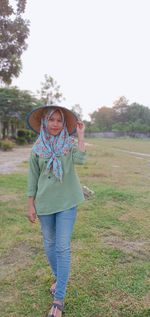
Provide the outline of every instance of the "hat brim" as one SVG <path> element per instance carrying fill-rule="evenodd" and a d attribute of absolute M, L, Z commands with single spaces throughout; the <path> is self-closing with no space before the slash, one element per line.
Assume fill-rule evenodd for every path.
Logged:
<path fill-rule="evenodd" d="M 62 111 L 64 115 L 68 132 L 70 135 L 74 133 L 76 130 L 78 118 L 76 116 L 72 111 L 66 108 L 59 106 L 51 105 L 53 106 L 43 106 L 36 109 L 35 109 L 29 113 L 27 117 L 27 121 L 28 127 L 38 134 L 40 133 L 41 121 L 42 116 L 46 113 L 48 109 L 52 108 L 57 109 Z"/>

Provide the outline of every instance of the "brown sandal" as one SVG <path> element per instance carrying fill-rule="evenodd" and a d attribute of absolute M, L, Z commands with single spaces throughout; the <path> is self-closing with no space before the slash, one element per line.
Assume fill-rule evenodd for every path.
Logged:
<path fill-rule="evenodd" d="M 54 303 L 53 304 L 51 308 L 52 311 L 52 307 L 54 312 L 53 311 L 52 315 L 50 311 L 47 317 L 56 317 L 57 311 L 58 310 L 62 312 L 64 307 L 63 302 L 62 304 Z"/>

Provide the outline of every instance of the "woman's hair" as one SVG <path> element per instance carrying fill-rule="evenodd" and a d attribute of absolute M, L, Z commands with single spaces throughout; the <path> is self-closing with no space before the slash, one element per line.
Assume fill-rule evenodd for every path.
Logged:
<path fill-rule="evenodd" d="M 61 116 L 63 124 L 64 127 L 66 122 L 65 121 L 65 117 L 63 111 L 59 108 L 51 108 L 53 109 L 48 109 L 48 110 L 44 116 L 44 119 L 45 117 L 48 121 L 50 119 L 52 115 L 56 112 L 59 112 Z"/>

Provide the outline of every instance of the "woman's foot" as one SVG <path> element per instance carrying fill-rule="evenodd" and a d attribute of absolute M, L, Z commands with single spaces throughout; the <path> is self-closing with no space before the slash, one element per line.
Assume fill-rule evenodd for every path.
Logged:
<path fill-rule="evenodd" d="M 56 283 L 57 282 L 53 283 L 50 289 L 51 296 L 52 294 L 54 296 L 55 295 L 56 287 Z"/>
<path fill-rule="evenodd" d="M 62 317 L 62 311 L 64 307 L 63 303 L 59 301 L 54 301 L 50 311 L 48 315 L 48 317 Z"/>

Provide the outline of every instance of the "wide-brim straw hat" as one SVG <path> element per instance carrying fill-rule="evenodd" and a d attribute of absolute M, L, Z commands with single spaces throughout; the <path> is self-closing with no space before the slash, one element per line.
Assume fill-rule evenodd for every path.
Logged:
<path fill-rule="evenodd" d="M 27 121 L 28 127 L 38 134 L 40 133 L 41 121 L 42 116 L 50 109 L 61 109 L 62 113 L 63 112 L 67 128 L 70 135 L 74 133 L 76 130 L 77 123 L 78 119 L 76 115 L 70 110 L 64 107 L 63 107 L 56 105 L 53 105 L 49 106 L 43 106 L 35 109 L 29 113 L 27 117 Z"/>

